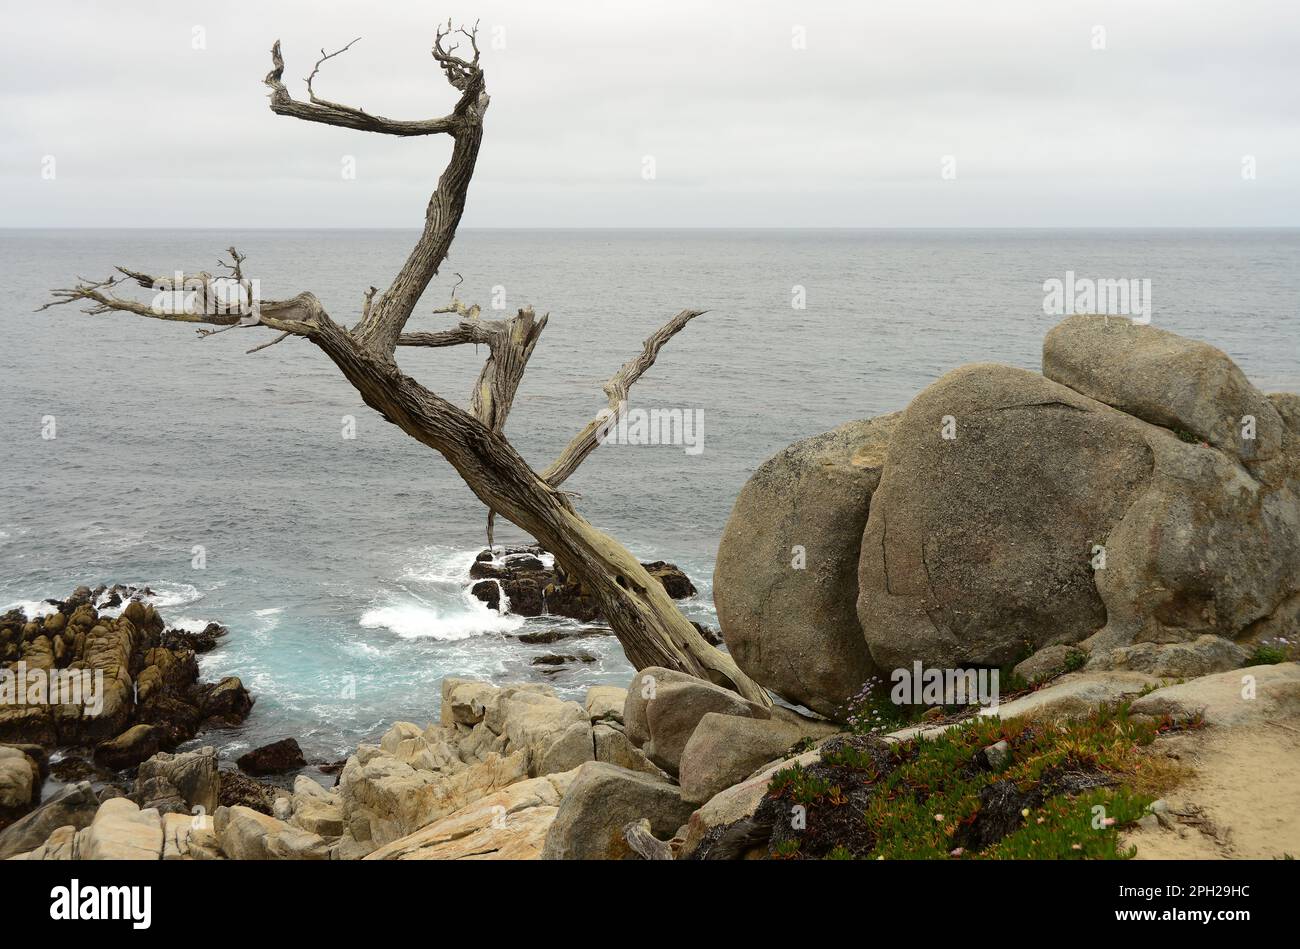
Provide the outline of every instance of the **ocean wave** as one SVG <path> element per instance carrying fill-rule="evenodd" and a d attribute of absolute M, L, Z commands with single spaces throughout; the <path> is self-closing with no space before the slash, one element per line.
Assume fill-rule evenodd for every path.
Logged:
<path fill-rule="evenodd" d="M 478 550 L 466 550 L 435 545 L 421 549 L 403 571 L 402 576 L 404 580 L 423 584 L 464 586 L 469 578 L 469 570 L 478 554 Z"/>
<path fill-rule="evenodd" d="M 192 584 L 167 581 L 159 581 L 150 583 L 129 583 L 124 585 L 151 589 L 152 595 L 140 597 L 141 601 L 159 610 L 190 605 L 202 599 L 206 595 Z M 112 618 L 118 616 L 126 606 L 125 601 L 117 607 L 104 607 L 96 603 L 97 610 L 101 616 Z M 106 590 L 104 598 L 109 594 Z"/>
<path fill-rule="evenodd" d="M 402 574 L 402 579 L 424 584 L 465 586 L 470 583 L 469 571 L 483 548 L 465 549 L 434 545 L 422 549 L 414 555 L 414 560 L 406 566 Z M 547 552 L 542 552 L 538 556 L 545 568 L 550 569 L 554 567 L 554 556 Z M 495 566 L 502 566 L 505 558 L 498 556 L 491 562 Z"/>
<path fill-rule="evenodd" d="M 21 609 L 29 620 L 57 611 L 57 607 L 43 600 L 18 600 L 10 603 L 0 608 L 0 615 L 14 609 Z"/>
<path fill-rule="evenodd" d="M 200 618 L 194 618 L 186 616 L 181 616 L 165 622 L 168 629 L 178 629 L 192 633 L 200 633 L 208 626 L 211 620 Z"/>
<path fill-rule="evenodd" d="M 408 599 L 370 608 L 361 615 L 359 623 L 364 628 L 386 628 L 405 639 L 430 638 L 441 641 L 458 641 L 485 634 L 513 632 L 524 624 L 524 617 L 499 613 L 472 597 L 464 596 L 459 605 L 441 608 L 423 601 Z"/>

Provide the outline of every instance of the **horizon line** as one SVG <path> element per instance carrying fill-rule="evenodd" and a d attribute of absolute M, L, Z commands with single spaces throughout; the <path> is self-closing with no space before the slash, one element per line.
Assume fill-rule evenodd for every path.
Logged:
<path fill-rule="evenodd" d="M 677 232 L 684 231 L 953 231 L 1067 231 L 1166 230 L 1263 231 L 1300 230 L 1300 224 L 1237 225 L 1205 224 L 1170 225 L 1125 224 L 1121 225 L 820 225 L 786 226 L 766 225 L 750 226 L 707 225 L 657 226 L 549 226 L 525 225 L 460 227 L 457 232 L 476 231 L 590 231 L 597 232 L 620 231 L 636 232 L 651 231 Z M 141 230 L 218 232 L 236 230 L 251 231 L 421 231 L 418 225 L 242 225 L 218 226 L 116 225 L 3 225 L 0 231 L 38 231 Z"/>

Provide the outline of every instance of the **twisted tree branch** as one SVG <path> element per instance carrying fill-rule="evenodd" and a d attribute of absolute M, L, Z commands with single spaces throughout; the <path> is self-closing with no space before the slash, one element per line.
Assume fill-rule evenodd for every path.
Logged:
<path fill-rule="evenodd" d="M 686 309 L 680 312 L 644 341 L 642 351 L 622 366 L 608 381 L 604 387 L 608 405 L 574 437 L 560 454 L 542 473 L 542 478 L 553 487 L 557 487 L 577 470 L 581 464 L 599 445 L 610 428 L 615 425 L 626 406 L 630 388 L 654 363 L 661 348 L 692 320 L 708 311 Z"/>

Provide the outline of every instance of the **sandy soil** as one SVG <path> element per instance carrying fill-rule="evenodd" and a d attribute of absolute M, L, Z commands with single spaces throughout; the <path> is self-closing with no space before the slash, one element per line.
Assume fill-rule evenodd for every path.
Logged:
<path fill-rule="evenodd" d="M 1281 858 L 1285 853 L 1300 859 L 1300 721 L 1291 719 L 1232 729 L 1213 728 L 1170 735 L 1157 740 L 1151 753 L 1170 755 L 1191 768 L 1195 773 L 1166 796 L 1173 828 L 1140 829 L 1126 836 L 1124 843 L 1137 845 L 1137 859 Z"/>

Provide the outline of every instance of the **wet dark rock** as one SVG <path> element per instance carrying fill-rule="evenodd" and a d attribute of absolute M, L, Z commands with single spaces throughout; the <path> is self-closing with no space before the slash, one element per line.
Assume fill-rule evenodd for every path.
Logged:
<path fill-rule="evenodd" d="M 559 565 L 547 569 L 541 557 L 545 553 L 539 546 L 499 549 L 494 557 L 488 549 L 481 552 L 470 569 L 470 579 L 475 580 L 470 593 L 493 609 L 502 609 L 501 595 L 503 591 L 509 603 L 509 612 L 523 616 L 558 615 L 589 623 L 601 619 L 601 611 L 594 597 L 576 578 L 568 577 Z M 695 595 L 696 589 L 686 575 L 674 565 L 663 561 L 642 564 L 665 588 L 672 598 L 679 599 Z"/>
<path fill-rule="evenodd" d="M 199 654 L 208 652 L 216 648 L 219 640 L 229 632 L 227 628 L 215 622 L 208 624 L 201 632 L 191 632 L 180 629 L 170 629 L 163 634 L 161 645 L 165 648 L 174 650 L 187 649 Z"/>
<path fill-rule="evenodd" d="M 218 805 L 230 807 L 238 805 L 249 807 L 261 813 L 272 816 L 276 788 L 256 781 L 238 771 L 224 770 L 219 773 L 220 785 L 218 795 Z"/>
<path fill-rule="evenodd" d="M 74 784 L 81 781 L 89 781 L 101 784 L 114 782 L 117 773 L 79 756 L 70 755 L 50 765 L 50 775 L 60 782 L 67 784 Z"/>
<path fill-rule="evenodd" d="M 500 611 L 500 595 L 501 589 L 497 581 L 489 579 L 477 581 L 471 588 L 471 594 L 483 602 L 491 609 Z"/>
<path fill-rule="evenodd" d="M 114 738 L 96 746 L 94 754 L 95 762 L 102 767 L 118 770 L 132 767 L 151 757 L 159 751 L 160 733 L 156 726 L 138 723 Z"/>
<path fill-rule="evenodd" d="M 664 561 L 656 561 L 641 564 L 654 578 L 658 579 L 672 599 L 684 599 L 695 595 L 697 591 L 685 573 L 675 565 Z"/>
<path fill-rule="evenodd" d="M 564 631 L 556 630 L 548 630 L 538 632 L 523 634 L 518 637 L 520 642 L 531 645 L 550 644 L 554 643 L 563 639 L 570 638 L 570 634 Z"/>
<path fill-rule="evenodd" d="M 199 708 L 206 725 L 210 727 L 233 727 L 242 723 L 250 712 L 255 701 L 238 677 L 225 677 L 216 684 L 205 684 L 198 687 L 196 693 Z"/>
<path fill-rule="evenodd" d="M 715 646 L 722 646 L 724 639 L 717 630 L 709 626 L 692 621 L 692 624 L 696 629 L 709 644 Z"/>
<path fill-rule="evenodd" d="M 298 742 L 292 738 L 286 738 L 245 753 L 237 759 L 237 765 L 244 772 L 255 775 L 279 774 L 304 768 L 307 764 Z"/>
<path fill-rule="evenodd" d="M 532 658 L 531 665 L 557 666 L 574 662 L 590 663 L 596 661 L 596 657 L 586 652 L 582 652 L 575 655 L 569 654 L 546 654 Z"/>

